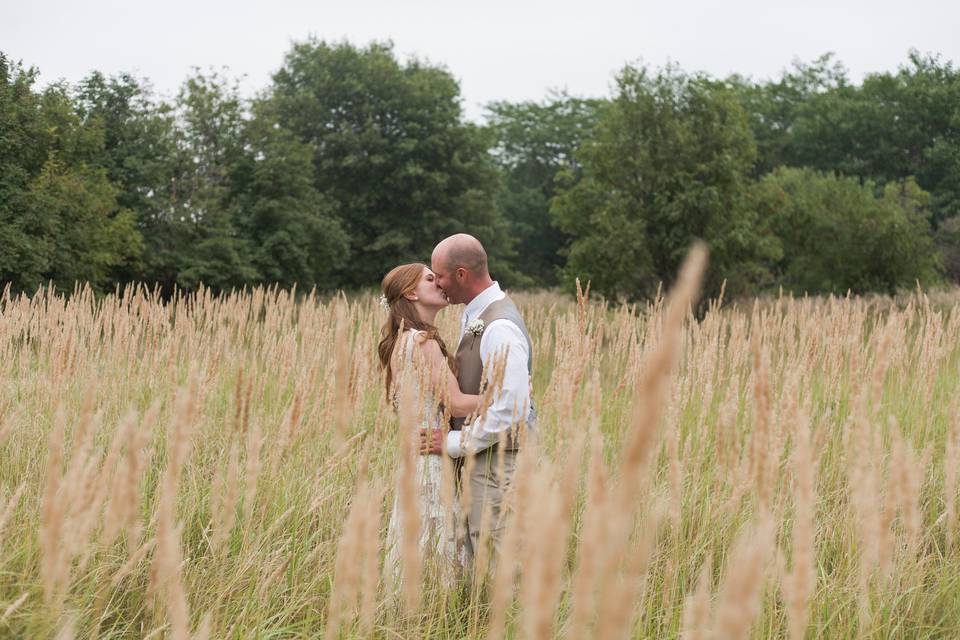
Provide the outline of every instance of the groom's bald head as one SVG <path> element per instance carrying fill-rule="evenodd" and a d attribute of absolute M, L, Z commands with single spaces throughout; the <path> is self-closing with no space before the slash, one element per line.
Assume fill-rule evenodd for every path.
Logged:
<path fill-rule="evenodd" d="M 468 234 L 461 233 L 450 236 L 438 243 L 433 252 L 433 260 L 439 259 L 441 263 L 452 269 L 461 267 L 476 275 L 486 274 L 488 268 L 487 255 L 481 243 L 474 237 Z"/>
<path fill-rule="evenodd" d="M 438 286 L 443 289 L 451 303 L 466 303 L 493 283 L 488 270 L 487 254 L 479 240 L 468 234 L 461 233 L 450 236 L 438 243 L 433 252 L 431 262 Z"/>

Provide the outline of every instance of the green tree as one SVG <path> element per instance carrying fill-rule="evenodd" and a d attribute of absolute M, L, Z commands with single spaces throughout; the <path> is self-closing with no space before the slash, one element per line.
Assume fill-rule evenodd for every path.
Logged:
<path fill-rule="evenodd" d="M 4 54 L 0 53 L 0 278 L 13 284 L 15 291 L 37 280 L 43 269 L 43 260 L 36 260 L 35 235 L 31 233 L 31 227 L 42 222 L 30 223 L 17 213 L 22 210 L 24 194 L 32 177 L 40 172 L 47 156 L 47 142 L 39 143 L 47 134 L 40 112 L 40 97 L 31 89 L 38 72 L 34 69 L 24 69 L 21 64 L 11 62 Z"/>
<path fill-rule="evenodd" d="M 315 286 L 326 290 L 334 286 L 334 272 L 345 263 L 349 250 L 349 239 L 336 215 L 336 204 L 314 188 L 313 148 L 297 139 L 293 134 L 277 126 L 267 113 L 260 113 L 246 127 L 245 136 L 247 153 L 238 177 L 242 185 L 238 199 L 239 208 L 238 227 L 251 244 L 251 260 L 262 281 L 288 287 L 296 284 L 305 289 Z"/>
<path fill-rule="evenodd" d="M 333 203 L 351 242 L 350 260 L 338 272 L 339 283 L 346 286 L 366 286 L 376 282 L 395 264 L 415 259 L 428 259 L 435 242 L 446 235 L 461 231 L 473 233 L 488 246 L 493 274 L 508 284 L 516 274 L 509 268 L 513 250 L 509 229 L 493 203 L 499 176 L 487 152 L 489 142 L 478 127 L 463 122 L 457 83 L 446 70 L 414 60 L 402 64 L 397 61 L 389 44 L 374 44 L 362 49 L 349 44 L 329 44 L 314 39 L 293 45 L 280 70 L 274 74 L 269 99 L 278 124 L 314 150 L 314 187 Z"/>
<path fill-rule="evenodd" d="M 0 53 L 0 277 L 16 291 L 31 291 L 48 280 L 68 289 L 77 281 L 87 281 L 101 290 L 109 286 L 114 270 L 137 259 L 142 249 L 141 238 L 134 225 L 131 213 L 118 204 L 116 189 L 103 170 L 91 163 L 103 150 L 103 128 L 84 121 L 64 86 L 57 83 L 39 92 L 33 89 L 37 71 L 12 63 Z"/>
<path fill-rule="evenodd" d="M 756 259 L 766 247 L 754 231 L 753 213 L 744 203 L 748 173 L 755 159 L 755 147 L 742 109 L 730 89 L 701 75 L 684 75 L 673 66 L 651 73 L 647 68 L 628 66 L 617 77 L 618 93 L 596 127 L 596 135 L 576 154 L 584 170 L 579 182 L 569 171 L 561 173 L 562 186 L 551 209 L 560 228 L 573 237 L 564 274 L 568 283 L 575 277 L 591 280 L 597 290 L 609 296 L 631 298 L 650 295 L 661 281 L 670 285 L 689 246 L 696 238 L 707 240 L 711 249 L 711 277 L 706 289 L 714 294 L 725 277 L 734 293 L 748 290 L 759 276 Z"/>
<path fill-rule="evenodd" d="M 779 166 L 796 161 L 796 150 L 794 146 L 794 129 L 800 112 L 808 110 L 808 106 L 816 101 L 818 96 L 831 96 L 847 92 L 850 88 L 847 71 L 841 63 L 835 60 L 833 54 L 828 53 L 809 63 L 796 61 L 775 80 L 757 82 L 743 76 L 735 75 L 727 79 L 727 84 L 734 90 L 747 114 L 751 130 L 758 149 L 754 173 L 758 177 L 764 175 Z"/>
<path fill-rule="evenodd" d="M 730 80 L 748 113 L 759 150 L 756 175 L 761 175 L 780 165 L 803 166 L 869 180 L 879 184 L 915 177 L 918 184 L 932 194 L 931 219 L 935 226 L 944 219 L 960 213 L 960 85 L 960 71 L 939 56 L 923 55 L 911 50 L 908 61 L 895 72 L 869 73 L 860 85 L 850 84 L 844 68 L 827 55 L 808 65 L 797 63 L 778 80 L 758 84 L 736 77 Z"/>
<path fill-rule="evenodd" d="M 90 162 L 106 170 L 108 179 L 119 188 L 118 205 L 135 213 L 137 227 L 146 240 L 146 261 L 128 265 L 127 269 L 115 271 L 115 278 L 122 282 L 138 280 L 164 283 L 168 289 L 176 282 L 176 267 L 170 264 L 168 269 L 159 268 L 158 260 L 154 258 L 162 247 L 175 245 L 178 239 L 166 237 L 170 230 L 178 164 L 177 132 L 173 106 L 156 99 L 148 82 L 124 73 L 109 77 L 95 71 L 80 82 L 74 92 L 77 107 L 86 125 L 103 129 L 103 148 Z"/>
<path fill-rule="evenodd" d="M 117 200 L 118 191 L 102 169 L 70 168 L 51 158 L 23 196 L 20 215 L 27 233 L 32 236 L 28 254 L 20 256 L 33 267 L 27 271 L 22 265 L 18 268 L 22 287 L 30 289 L 49 281 L 68 290 L 77 282 L 87 282 L 96 290 L 108 290 L 113 281 L 112 272 L 114 268 L 140 256 L 143 246 L 132 212 L 119 207 Z"/>
<path fill-rule="evenodd" d="M 503 186 L 497 197 L 498 207 L 511 225 L 512 234 L 517 240 L 516 268 L 539 286 L 557 285 L 559 267 L 564 263 L 559 251 L 570 241 L 570 237 L 554 225 L 549 215 L 550 203 L 555 194 L 555 177 L 562 169 L 574 176 L 580 174 L 575 155 L 583 141 L 590 138 L 604 100 L 577 98 L 561 93 L 552 95 L 542 102 L 495 102 L 487 106 L 487 124 L 495 136 L 494 157 L 504 172 Z"/>
<path fill-rule="evenodd" d="M 218 290 L 240 287 L 260 280 L 260 275 L 253 265 L 251 242 L 238 231 L 236 219 L 238 214 L 236 168 L 244 158 L 243 139 L 245 108 L 236 84 L 217 72 L 206 75 L 198 72 L 183 83 L 177 98 L 176 111 L 178 124 L 175 173 L 172 181 L 169 213 L 160 221 L 158 243 L 152 246 L 150 270 L 188 290 L 204 284 Z"/>
<path fill-rule="evenodd" d="M 781 247 L 780 257 L 769 266 L 777 281 L 793 292 L 833 293 L 881 291 L 892 293 L 898 288 L 913 286 L 915 282 L 930 283 L 937 280 L 938 260 L 927 220 L 930 197 L 911 179 L 886 184 L 878 198 L 875 186 L 869 182 L 862 184 L 858 179 L 819 173 L 810 169 L 781 168 L 765 177 L 753 188 L 752 201 L 761 217 L 762 224 L 775 234 Z"/>
<path fill-rule="evenodd" d="M 944 273 L 948 280 L 955 283 L 960 281 L 960 216 L 955 216 L 944 221 L 937 230 L 935 236 L 935 243 L 941 258 Z"/>

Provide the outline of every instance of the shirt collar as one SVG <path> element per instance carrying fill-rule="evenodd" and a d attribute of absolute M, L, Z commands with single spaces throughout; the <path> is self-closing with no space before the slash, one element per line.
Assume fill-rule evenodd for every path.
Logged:
<path fill-rule="evenodd" d="M 464 311 L 462 317 L 462 325 L 464 328 L 469 321 L 480 316 L 490 304 L 504 297 L 505 295 L 499 286 L 498 282 L 494 281 L 491 285 L 479 294 L 464 307 Z"/>

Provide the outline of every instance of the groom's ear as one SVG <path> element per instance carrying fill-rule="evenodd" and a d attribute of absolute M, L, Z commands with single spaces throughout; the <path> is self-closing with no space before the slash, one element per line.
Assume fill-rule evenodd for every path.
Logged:
<path fill-rule="evenodd" d="M 462 282 L 466 279 L 467 275 L 467 270 L 462 267 L 458 267 L 455 272 L 457 280 Z"/>

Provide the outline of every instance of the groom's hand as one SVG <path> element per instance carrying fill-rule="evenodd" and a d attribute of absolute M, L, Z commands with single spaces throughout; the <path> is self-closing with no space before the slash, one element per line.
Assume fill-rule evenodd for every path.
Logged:
<path fill-rule="evenodd" d="M 420 429 L 420 444 L 419 453 L 422 455 L 440 455 L 442 452 L 443 433 L 441 429 Z"/>

